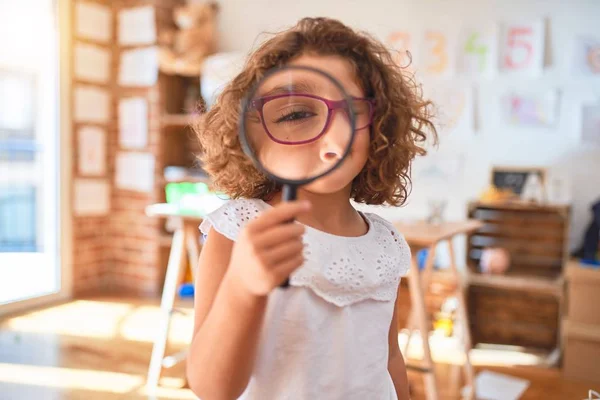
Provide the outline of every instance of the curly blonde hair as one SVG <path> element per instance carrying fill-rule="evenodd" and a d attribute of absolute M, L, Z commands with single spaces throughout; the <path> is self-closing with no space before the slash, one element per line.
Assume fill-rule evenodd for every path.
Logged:
<path fill-rule="evenodd" d="M 243 152 L 238 137 L 238 129 L 241 101 L 249 89 L 270 69 L 281 66 L 306 53 L 328 56 L 334 55 L 342 57 L 349 61 L 366 97 L 374 98 L 376 103 L 370 134 L 370 144 L 368 160 L 362 170 L 352 182 L 351 197 L 356 202 L 375 205 L 386 204 L 397 206 L 405 202 L 410 190 L 410 167 L 415 155 L 425 155 L 424 144 L 430 134 L 436 142 L 437 135 L 429 114 L 430 102 L 423 100 L 417 86 L 404 69 L 395 63 L 390 53 L 383 44 L 366 34 L 357 32 L 336 20 L 324 18 L 304 18 L 293 27 L 276 35 L 259 47 L 248 59 L 242 72 L 224 89 L 215 103 L 195 127 L 201 146 L 200 160 L 205 171 L 211 176 L 214 187 L 233 198 L 257 198 L 268 200 L 281 188 L 265 177 L 253 164 Z"/>

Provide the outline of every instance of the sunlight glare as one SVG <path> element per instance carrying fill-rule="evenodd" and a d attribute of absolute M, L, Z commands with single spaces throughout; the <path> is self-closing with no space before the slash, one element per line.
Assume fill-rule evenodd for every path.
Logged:
<path fill-rule="evenodd" d="M 144 384 L 145 377 L 120 373 L 102 371 L 28 365 L 0 363 L 0 382 L 58 388 L 78 389 L 83 390 L 107 392 L 112 393 L 129 393 Z"/>
<path fill-rule="evenodd" d="M 57 306 L 10 319 L 7 323 L 8 328 L 15 331 L 41 333 L 53 333 L 80 337 L 111 338 L 117 333 L 119 324 L 133 308 L 132 304 L 78 300 L 63 305 Z"/>

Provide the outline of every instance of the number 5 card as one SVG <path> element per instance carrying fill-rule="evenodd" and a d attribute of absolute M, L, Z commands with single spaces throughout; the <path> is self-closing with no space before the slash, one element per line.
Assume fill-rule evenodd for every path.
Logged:
<path fill-rule="evenodd" d="M 542 19 L 527 23 L 511 23 L 503 25 L 501 33 L 500 52 L 500 68 L 504 71 L 509 71 L 526 73 L 531 74 L 539 74 L 543 70 L 544 56 L 544 23 Z"/>

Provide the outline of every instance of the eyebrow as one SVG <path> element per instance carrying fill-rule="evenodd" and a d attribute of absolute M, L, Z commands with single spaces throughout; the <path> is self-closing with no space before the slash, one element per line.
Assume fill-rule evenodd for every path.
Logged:
<path fill-rule="evenodd" d="M 294 93 L 315 94 L 317 93 L 319 86 L 312 82 L 304 80 L 297 80 L 291 83 L 279 85 L 265 93 L 261 94 L 261 97 L 265 97 L 277 95 L 282 94 Z"/>

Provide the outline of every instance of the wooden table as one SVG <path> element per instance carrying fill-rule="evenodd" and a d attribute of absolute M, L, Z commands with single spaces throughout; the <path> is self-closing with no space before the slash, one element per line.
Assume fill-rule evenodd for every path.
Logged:
<path fill-rule="evenodd" d="M 412 252 L 409 276 L 409 287 L 412 305 L 412 309 L 408 321 L 409 337 L 403 354 L 407 354 L 411 334 L 416 325 L 419 330 L 422 338 L 424 359 L 424 368 L 413 368 L 425 374 L 425 383 L 427 398 L 431 400 L 439 400 L 439 394 L 429 342 L 429 327 L 425 305 L 424 294 L 429 285 L 437 247 L 440 243 L 445 242 L 448 247 L 450 259 L 450 270 L 457 282 L 458 316 L 462 324 L 465 359 L 464 369 L 467 385 L 471 387 L 469 398 L 474 398 L 475 391 L 473 370 L 469 355 L 471 344 L 464 292 L 464 287 L 461 276 L 456 266 L 454 250 L 452 244 L 452 239 L 458 235 L 470 233 L 480 228 L 483 224 L 475 219 L 456 222 L 445 222 L 438 224 L 431 224 L 424 222 L 394 222 L 395 227 L 403 234 L 410 247 Z M 420 273 L 416 254 L 423 249 L 428 249 L 428 253 L 425 263 L 423 273 Z M 411 368 L 409 363 L 407 368 Z"/>
<path fill-rule="evenodd" d="M 177 288 L 182 283 L 186 271 L 185 266 L 186 255 L 190 266 L 195 266 L 198 262 L 200 250 L 200 236 L 199 225 L 204 218 L 198 214 L 182 213 L 179 208 L 171 204 L 154 204 L 146 208 L 146 215 L 154 217 L 163 217 L 172 218 L 177 225 L 173 236 L 161 301 L 161 315 L 158 328 L 153 347 L 147 378 L 147 384 L 149 388 L 157 387 L 163 368 L 168 368 L 186 359 L 186 351 L 165 358 L 165 353 L 168 339 L 171 315 L 174 311 L 174 304 L 177 294 Z M 195 268 L 192 267 L 192 274 L 195 280 Z"/>

